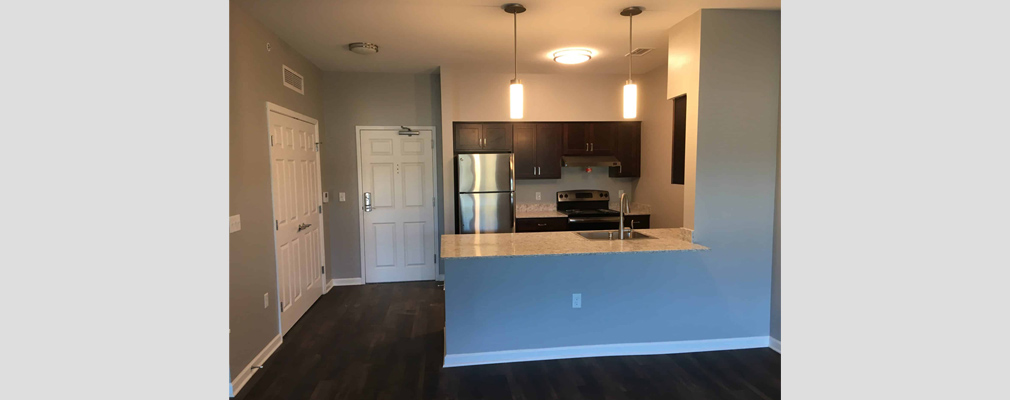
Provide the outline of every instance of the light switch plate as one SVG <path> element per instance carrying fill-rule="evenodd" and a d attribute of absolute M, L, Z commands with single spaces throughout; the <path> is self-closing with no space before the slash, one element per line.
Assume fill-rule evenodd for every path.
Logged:
<path fill-rule="evenodd" d="M 541 200 L 541 192 L 535 192 L 535 196 L 536 200 Z"/>
<path fill-rule="evenodd" d="M 572 308 L 577 308 L 575 309 L 581 308 L 582 302 L 582 297 L 580 293 L 574 293 L 572 296 Z"/>
<path fill-rule="evenodd" d="M 339 192 L 339 201 L 341 202 L 345 202 L 346 200 L 346 196 L 345 192 Z"/>
<path fill-rule="evenodd" d="M 233 233 L 241 230 L 241 224 L 240 215 L 232 215 L 234 216 L 230 216 L 229 223 L 230 233 Z"/>
<path fill-rule="evenodd" d="M 323 203 L 328 203 L 329 201 L 329 197 L 328 192 L 324 192 L 322 193 Z"/>

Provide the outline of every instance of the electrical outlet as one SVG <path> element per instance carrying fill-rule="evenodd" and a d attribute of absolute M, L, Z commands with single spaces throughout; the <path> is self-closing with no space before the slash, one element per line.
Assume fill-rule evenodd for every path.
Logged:
<path fill-rule="evenodd" d="M 269 304 L 269 293 L 267 292 L 268 293 L 264 293 L 264 308 L 268 308 Z"/>
<path fill-rule="evenodd" d="M 576 293 L 572 295 L 572 308 L 577 308 L 575 309 L 581 308 L 582 302 L 582 297 L 580 293 Z"/>
<path fill-rule="evenodd" d="M 346 196 L 345 192 L 339 192 L 338 196 L 339 198 L 339 202 L 345 202 L 346 200 Z"/>
<path fill-rule="evenodd" d="M 328 192 L 323 192 L 322 195 L 323 203 L 328 203 L 329 201 L 329 197 Z"/>
<path fill-rule="evenodd" d="M 541 200 L 541 192 L 535 192 L 535 196 L 536 200 Z"/>

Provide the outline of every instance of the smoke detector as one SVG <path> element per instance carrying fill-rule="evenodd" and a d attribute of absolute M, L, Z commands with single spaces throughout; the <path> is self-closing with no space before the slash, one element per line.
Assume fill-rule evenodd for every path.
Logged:
<path fill-rule="evenodd" d="M 368 55 L 373 54 L 378 52 L 378 46 L 375 44 L 363 42 L 355 42 L 348 45 L 349 50 L 358 54 Z"/>

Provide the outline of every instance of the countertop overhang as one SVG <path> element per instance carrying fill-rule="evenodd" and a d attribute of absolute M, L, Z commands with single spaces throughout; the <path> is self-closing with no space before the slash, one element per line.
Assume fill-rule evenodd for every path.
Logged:
<path fill-rule="evenodd" d="M 621 253 L 695 251 L 704 251 L 710 249 L 692 242 L 692 231 L 684 228 L 665 228 L 663 229 L 638 229 L 634 231 L 654 237 L 651 239 L 617 240 L 592 240 L 584 238 L 573 231 L 549 232 L 507 233 L 448 235 L 441 236 L 441 258 L 446 259 L 480 258 L 485 257 L 518 257 Z"/>

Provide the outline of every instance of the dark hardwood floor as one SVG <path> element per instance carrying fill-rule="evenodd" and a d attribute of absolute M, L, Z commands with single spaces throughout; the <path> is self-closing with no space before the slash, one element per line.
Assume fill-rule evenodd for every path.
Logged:
<path fill-rule="evenodd" d="M 444 312 L 444 291 L 434 282 L 418 282 L 336 287 L 322 297 L 286 335 L 281 346 L 240 392 L 236 399 L 642 399 L 776 399 L 780 397 L 780 355 L 769 348 L 667 355 L 604 357 L 448 368 L 442 369 Z"/>

